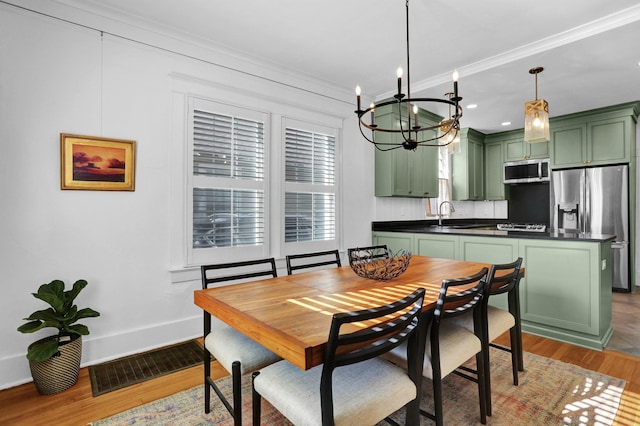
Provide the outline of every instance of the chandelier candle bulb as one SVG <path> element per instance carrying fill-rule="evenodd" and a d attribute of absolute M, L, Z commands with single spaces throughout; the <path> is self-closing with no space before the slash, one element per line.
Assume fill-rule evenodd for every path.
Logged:
<path fill-rule="evenodd" d="M 371 127 L 375 127 L 375 107 L 374 103 L 371 103 L 370 106 L 371 114 L 370 112 L 371 122 Z"/>
<path fill-rule="evenodd" d="M 458 98 L 458 81 L 459 75 L 457 70 L 458 69 L 454 70 L 452 77 L 454 86 L 454 98 Z"/>
<path fill-rule="evenodd" d="M 359 85 L 357 85 L 355 89 L 355 92 L 357 96 L 357 111 L 361 111 L 361 89 Z"/>
<path fill-rule="evenodd" d="M 403 72 L 402 67 L 398 67 L 397 72 L 397 80 L 398 92 L 398 96 L 401 95 L 401 83 Z"/>
<path fill-rule="evenodd" d="M 419 127 L 418 122 L 418 106 L 414 104 L 413 106 L 414 122 L 414 127 L 418 128 Z"/>

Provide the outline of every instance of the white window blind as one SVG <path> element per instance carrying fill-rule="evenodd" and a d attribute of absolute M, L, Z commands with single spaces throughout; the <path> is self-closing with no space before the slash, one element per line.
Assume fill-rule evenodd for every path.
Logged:
<path fill-rule="evenodd" d="M 335 177 L 335 136 L 312 131 L 285 127 L 285 242 L 292 242 L 334 240 L 336 229 Z"/>
<path fill-rule="evenodd" d="M 265 168 L 264 159 L 264 122 L 198 109 L 193 109 L 193 181 L 192 196 L 193 230 L 192 238 L 193 248 L 255 246 L 264 244 L 264 189 L 254 183 L 264 181 Z"/>

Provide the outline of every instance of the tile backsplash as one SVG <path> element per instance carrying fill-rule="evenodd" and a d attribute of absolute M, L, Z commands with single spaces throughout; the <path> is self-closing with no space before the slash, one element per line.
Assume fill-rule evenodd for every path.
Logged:
<path fill-rule="evenodd" d="M 376 212 L 374 221 L 424 220 L 425 219 L 436 219 L 437 206 L 430 208 L 434 216 L 427 216 L 427 208 L 426 204 L 429 200 L 425 199 L 401 198 L 397 197 L 375 197 Z M 508 201 L 452 201 L 456 211 L 449 216 L 452 219 L 478 218 L 487 219 L 507 219 L 508 215 Z"/>

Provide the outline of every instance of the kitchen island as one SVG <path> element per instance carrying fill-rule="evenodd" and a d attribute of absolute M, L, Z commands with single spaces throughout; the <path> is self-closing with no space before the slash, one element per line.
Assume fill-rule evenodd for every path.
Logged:
<path fill-rule="evenodd" d="M 425 221 L 409 222 L 374 222 L 372 226 L 373 244 L 386 244 L 393 252 L 403 249 L 419 255 L 496 264 L 510 262 L 522 256 L 526 275 L 520 284 L 522 331 L 601 351 L 614 333 L 611 326 L 612 259 L 611 243 L 616 236 L 576 233 L 500 231 L 492 223 L 471 223 L 449 222 L 441 226 Z M 506 307 L 506 298 L 492 297 L 491 304 Z"/>

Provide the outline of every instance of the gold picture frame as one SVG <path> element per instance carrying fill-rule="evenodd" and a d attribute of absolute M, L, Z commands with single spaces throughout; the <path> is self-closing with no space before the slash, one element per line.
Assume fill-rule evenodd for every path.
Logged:
<path fill-rule="evenodd" d="M 117 139 L 60 133 L 61 153 L 61 189 L 68 190 L 135 191 L 135 154 L 136 142 L 132 140 Z"/>

